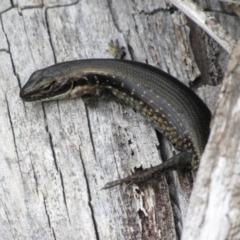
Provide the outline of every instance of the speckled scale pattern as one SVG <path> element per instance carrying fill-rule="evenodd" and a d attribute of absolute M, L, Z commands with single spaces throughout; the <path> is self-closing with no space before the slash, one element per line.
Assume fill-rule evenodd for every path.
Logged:
<path fill-rule="evenodd" d="M 179 151 L 190 150 L 193 152 L 192 168 L 196 171 L 201 156 L 208 139 L 211 116 L 210 110 L 197 95 L 177 79 L 157 68 L 146 64 L 127 60 L 107 59 L 89 59 L 87 60 L 79 60 L 68 62 L 60 63 L 41 70 L 36 71 L 30 78 L 28 82 L 22 90 L 20 96 L 26 100 L 36 100 L 40 98 L 51 100 L 55 99 L 89 95 L 98 96 L 106 89 L 119 99 L 139 111 L 145 117 L 152 122 L 154 127 L 165 136 Z M 38 88 L 40 89 L 49 82 L 53 82 L 56 86 L 63 86 L 61 91 L 69 87 L 69 94 L 67 92 L 61 98 L 57 89 L 55 97 L 53 91 L 43 97 L 34 89 Z M 28 94 L 33 88 L 36 93 L 34 97 Z"/>
<path fill-rule="evenodd" d="M 137 110 L 149 120 L 151 121 L 156 129 L 169 139 L 169 140 L 178 150 L 182 151 L 190 148 L 194 152 L 194 157 L 192 167 L 195 170 L 198 166 L 199 160 L 206 144 L 208 138 L 211 115 L 210 111 L 207 107 L 197 95 L 182 83 L 173 77 L 157 68 L 144 64 L 126 60 L 102 59 L 94 60 L 82 60 L 81 64 L 82 72 L 88 76 L 94 76 L 98 79 L 100 86 L 108 89 L 119 99 Z M 78 70 L 79 72 L 79 63 Z"/>

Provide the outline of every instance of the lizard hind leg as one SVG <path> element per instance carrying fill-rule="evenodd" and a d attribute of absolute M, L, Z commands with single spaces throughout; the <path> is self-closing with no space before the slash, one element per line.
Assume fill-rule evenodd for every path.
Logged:
<path fill-rule="evenodd" d="M 134 173 L 134 174 L 125 178 L 124 178 L 110 182 L 107 183 L 103 188 L 103 189 L 107 189 L 123 183 L 130 184 L 141 182 L 157 176 L 158 175 L 168 171 L 180 169 L 190 169 L 191 167 L 192 160 L 193 156 L 193 153 L 189 151 L 184 151 L 174 156 L 167 161 L 162 163 L 158 165 L 145 170 L 141 172 Z"/>

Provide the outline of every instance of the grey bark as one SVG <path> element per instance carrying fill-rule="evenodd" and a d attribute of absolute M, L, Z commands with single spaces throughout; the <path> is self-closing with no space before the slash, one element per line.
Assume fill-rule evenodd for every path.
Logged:
<path fill-rule="evenodd" d="M 195 183 L 193 192 L 191 197 L 185 229 L 182 239 L 240 239 L 239 225 L 240 219 L 239 203 L 240 199 L 239 197 L 240 183 L 239 179 L 240 145 L 239 137 L 240 121 L 240 88 L 239 84 L 240 68 L 240 41 L 239 41 L 231 56 L 216 106 L 216 110 L 212 121 L 212 125 L 210 139 L 202 159 L 201 166 L 198 172 L 197 180 Z"/>
<path fill-rule="evenodd" d="M 19 97 L 20 88 L 27 80 L 33 71 L 48 66 L 57 62 L 85 58 L 111 57 L 107 51 L 108 41 L 118 39 L 121 45 L 126 46 L 128 53 L 127 58 L 149 63 L 168 72 L 188 85 L 201 75 L 196 63 L 191 46 L 189 24 L 184 15 L 175 9 L 166 1 L 96 1 L 92 0 L 78 1 L 19 1 L 12 6 L 9 1 L 5 0 L 1 6 L 0 51 L 0 109 L 1 114 L 0 135 L 0 183 L 0 235 L 7 239 L 176 239 L 180 237 L 192 187 L 191 177 L 188 173 L 176 172 L 162 176 L 158 181 L 154 180 L 128 187 L 124 185 L 104 191 L 100 189 L 108 182 L 131 174 L 134 168 L 146 168 L 161 163 L 162 157 L 167 159 L 172 153 L 173 148 L 162 138 L 157 138 L 156 132 L 143 118 L 128 107 L 112 101 L 102 101 L 92 108 L 85 106 L 81 99 L 44 103 L 23 103 Z M 224 72 L 223 51 L 218 47 L 219 56 L 211 67 L 219 66 L 218 61 L 222 63 L 220 73 Z M 213 73 L 218 83 L 222 75 L 214 70 L 209 74 L 205 68 L 205 74 L 210 80 Z M 214 54 L 209 49 L 216 49 L 217 45 L 211 42 L 204 50 L 208 52 L 207 59 Z M 203 88 L 199 90 L 202 96 L 209 96 L 209 88 Z M 212 95 L 205 101 L 214 102 Z M 205 39 L 210 39 L 202 33 Z M 158 151 L 159 144 L 161 152 Z"/>

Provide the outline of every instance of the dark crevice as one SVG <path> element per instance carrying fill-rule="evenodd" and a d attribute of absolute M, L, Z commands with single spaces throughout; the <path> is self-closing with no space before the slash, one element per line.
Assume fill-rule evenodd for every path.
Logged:
<path fill-rule="evenodd" d="M 170 14 L 174 14 L 178 9 L 175 7 L 173 6 L 169 8 L 169 10 Z"/>
<path fill-rule="evenodd" d="M 12 10 L 12 6 L 0 12 L 0 15 L 10 10 L 11 8 Z"/>
<path fill-rule="evenodd" d="M 172 14 L 176 11 L 177 11 L 179 10 L 175 7 L 173 6 L 169 8 L 157 8 L 153 10 L 148 12 L 144 10 L 142 10 L 138 13 L 141 14 L 142 14 L 150 16 L 157 14 L 160 12 L 165 12 L 163 13 L 168 12 L 171 14 Z"/>
<path fill-rule="evenodd" d="M 52 153 L 54 161 L 55 166 L 57 171 L 59 172 L 58 163 L 57 165 L 57 160 L 54 148 L 52 138 L 52 134 L 49 132 L 48 131 L 50 144 L 52 151 Z"/>
<path fill-rule="evenodd" d="M 47 120 L 45 108 L 43 103 L 42 102 L 42 107 L 44 115 L 45 128 L 47 133 L 49 134 L 49 140 L 51 148 L 54 161 L 54 164 L 56 169 L 60 176 L 60 180 L 62 188 L 62 194 L 66 210 L 68 217 L 70 225 L 71 223 L 69 215 L 69 212 L 66 199 L 65 191 L 65 187 L 63 178 L 61 170 L 59 169 L 56 156 L 53 144 L 51 132 L 50 134 L 49 130 Z"/>
<path fill-rule="evenodd" d="M 54 239 L 56 240 L 57 239 L 56 236 L 54 229 L 51 225 L 51 222 L 49 214 L 47 209 L 46 200 L 46 199 L 43 195 L 44 202 L 43 200 L 46 215 L 47 217 L 49 227 L 52 231 Z"/>
<path fill-rule="evenodd" d="M 202 83 L 202 77 L 200 76 L 196 78 L 195 77 L 194 81 L 190 81 L 189 85 L 189 89 L 190 88 L 194 91 L 196 92 L 199 87 L 201 87 Z"/>
<path fill-rule="evenodd" d="M 6 49 L 0 49 L 0 52 L 4 52 L 8 53 L 10 52 Z"/>
<path fill-rule="evenodd" d="M 23 6 L 25 7 L 21 8 L 21 10 L 32 9 L 43 8 L 44 6 L 43 2 L 42 4 L 27 6 Z"/>
<path fill-rule="evenodd" d="M 96 221 L 93 207 L 91 203 L 92 199 L 91 195 L 90 188 L 87 176 L 87 174 L 84 162 L 82 156 L 80 148 L 79 150 L 80 158 L 83 168 L 84 178 L 85 176 L 87 189 L 89 200 L 89 204 L 88 204 L 90 209 L 93 221 L 93 223 L 96 235 L 96 239 L 100 240 L 99 233 L 97 226 L 97 221 Z M 91 125 L 89 115 L 88 109 L 85 105 L 85 110 L 86 112 L 88 125 L 90 138 L 93 147 L 93 151 L 95 159 L 96 159 L 96 152 L 94 143 L 91 129 Z"/>
<path fill-rule="evenodd" d="M 93 223 L 96 235 L 96 239 L 98 240 L 100 239 L 99 234 L 98 228 L 97 226 L 97 222 L 95 218 L 94 209 L 91 203 L 92 200 L 90 188 L 87 176 L 85 165 L 82 157 L 81 150 L 80 148 L 79 150 L 80 158 L 83 168 L 83 172 L 86 182 L 88 197 L 89 199 L 88 204 L 91 212 L 92 220 L 93 218 Z"/>
<path fill-rule="evenodd" d="M 52 6 L 47 7 L 48 9 L 53 8 L 51 9 L 56 8 L 60 8 L 72 6 L 76 5 L 81 1 L 79 0 L 74 1 L 76 2 L 71 3 L 67 4 L 69 3 L 63 4 L 56 4 Z"/>
<path fill-rule="evenodd" d="M 47 7 L 48 9 L 51 8 L 55 8 L 66 7 L 78 4 L 80 0 L 76 0 L 75 2 L 68 4 L 56 4 L 52 6 Z M 44 8 L 45 5 L 44 4 L 43 0 L 41 2 L 41 4 L 28 6 L 24 6 L 24 7 L 20 9 L 22 10 L 28 9 L 39 8 Z"/>
<path fill-rule="evenodd" d="M 59 104 L 59 100 L 57 100 L 57 104 L 58 114 L 60 118 L 60 120 L 63 120 L 61 118 L 61 113 Z M 62 122 L 63 121 L 61 121 L 61 122 Z"/>
<path fill-rule="evenodd" d="M 47 120 L 46 113 L 43 101 L 42 104 L 42 106 L 44 118 L 45 129 L 47 133 L 48 132 L 49 133 Z"/>
<path fill-rule="evenodd" d="M 89 115 L 88 109 L 85 105 L 85 107 L 87 118 L 88 126 L 90 138 L 93 148 L 94 157 L 96 158 L 96 152 L 94 143 L 91 129 L 91 125 Z"/>
<path fill-rule="evenodd" d="M 44 203 L 43 201 L 44 205 L 45 211 L 47 218 L 49 227 L 52 228 L 51 224 L 50 217 L 47 210 L 46 201 L 45 196 L 44 199 Z"/>
<path fill-rule="evenodd" d="M 19 157 L 17 149 L 16 139 L 14 129 L 12 120 L 9 106 L 6 94 L 5 95 L 5 100 L 6 102 L 8 115 L 10 124 L 13 137 L 13 139 L 15 150 L 18 160 L 19 160 Z"/>
<path fill-rule="evenodd" d="M 163 135 L 156 130 L 157 140 L 158 138 L 159 144 L 157 147 L 160 153 L 160 155 L 163 161 L 164 162 L 168 160 L 167 157 L 166 150 L 164 146 L 163 148 L 163 139 L 164 139 Z"/>
<path fill-rule="evenodd" d="M 49 141 L 52 153 L 52 155 L 53 157 L 56 170 L 59 172 L 59 166 L 58 168 L 57 160 L 55 152 L 53 143 L 52 139 L 52 135 L 49 131 L 47 122 L 46 113 L 44 106 L 44 105 L 42 102 L 42 106 L 44 117 L 46 131 L 49 135 Z"/>
<path fill-rule="evenodd" d="M 127 47 L 132 60 L 135 61 L 136 61 L 136 60 L 134 56 L 134 52 L 132 47 L 128 42 Z"/>
<path fill-rule="evenodd" d="M 57 239 L 54 229 L 52 227 L 52 231 L 54 239 L 57 240 Z"/>
<path fill-rule="evenodd" d="M 70 217 L 69 218 L 69 214 L 66 198 L 65 191 L 65 187 L 63 179 L 62 173 L 63 172 L 59 171 L 61 184 L 62 186 L 62 193 L 64 201 L 64 202 L 66 209 L 69 221 L 70 225 L 71 224 Z"/>
<path fill-rule="evenodd" d="M 46 9 L 44 15 L 45 13 L 45 22 L 46 20 L 47 31 L 49 38 L 50 45 L 52 49 L 54 60 L 55 64 L 57 62 L 56 59 L 56 55 L 54 49 L 55 51 L 53 44 L 50 31 L 48 19 L 48 15 L 47 14 L 48 8 Z"/>
<path fill-rule="evenodd" d="M 41 3 L 39 4 L 27 6 L 22 7 L 20 10 L 21 11 L 27 9 L 28 9 L 43 8 L 44 6 L 43 0 L 41 0 Z M 14 0 L 10 0 L 12 1 Z"/>
<path fill-rule="evenodd" d="M 176 191 L 175 181 L 174 178 L 173 171 L 171 171 L 166 173 L 165 172 L 166 178 L 166 180 L 169 187 L 169 196 L 171 203 L 173 212 L 173 216 L 175 225 L 176 233 L 179 240 L 181 237 L 182 227 L 182 223 L 183 221 L 179 205 L 180 205 L 178 197 L 178 193 Z M 157 135 L 160 145 L 160 154 L 163 161 L 164 162 L 168 160 L 168 158 L 166 142 L 165 138 L 158 132 L 157 131 Z M 179 213 L 180 211 L 180 215 Z"/>
<path fill-rule="evenodd" d="M 131 148 L 131 156 L 134 156 L 134 152 Z"/>
<path fill-rule="evenodd" d="M 7 38 L 6 34 L 4 30 L 2 19 L 1 14 L 3 13 L 0 13 L 0 27 L 1 27 L 3 32 L 5 36 L 8 47 L 8 49 L 1 48 L 1 47 L 0 45 L 0 50 L 5 52 L 9 53 L 9 42 Z"/>
<path fill-rule="evenodd" d="M 37 194 L 39 195 L 38 187 L 39 185 L 36 173 L 35 168 L 32 162 L 31 161 L 31 165 L 33 170 L 33 176 L 35 181 Z"/>
<path fill-rule="evenodd" d="M 57 171 L 59 172 L 59 168 L 57 162 L 56 156 L 53 144 L 52 137 L 51 133 L 49 132 L 48 131 L 49 135 L 49 139 L 51 148 L 54 161 L 55 166 Z"/>

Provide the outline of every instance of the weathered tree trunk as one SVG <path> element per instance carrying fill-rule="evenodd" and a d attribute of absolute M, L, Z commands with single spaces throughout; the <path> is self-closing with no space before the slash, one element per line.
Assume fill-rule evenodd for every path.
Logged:
<path fill-rule="evenodd" d="M 136 185 L 115 187 L 108 190 L 100 190 L 108 182 L 129 175 L 137 168 L 146 168 L 156 165 L 170 157 L 173 149 L 161 136 L 157 137 L 155 130 L 141 116 L 122 104 L 111 101 L 101 101 L 94 107 L 85 106 L 81 99 L 44 103 L 23 103 L 19 97 L 19 91 L 33 71 L 61 61 L 88 58 L 112 58 L 107 51 L 108 41 L 118 39 L 121 45 L 126 46 L 128 54 L 126 58 L 149 63 L 168 72 L 186 84 L 198 87 L 192 82 L 201 75 L 195 61 L 193 53 L 200 50 L 192 43 L 194 52 L 191 47 L 189 26 L 194 26 L 197 37 L 192 36 L 193 42 L 200 36 L 204 36 L 199 43 L 201 47 L 202 58 L 197 59 L 203 73 L 210 82 L 218 83 L 225 66 L 225 52 L 200 30 L 186 20 L 185 16 L 166 1 L 112 1 L 102 0 L 62 1 L 46 0 L 18 1 L 18 6 L 11 6 L 10 1 L 4 0 L 0 5 L 1 17 L 0 40 L 0 110 L 1 114 L 0 135 L 0 227 L 0 235 L 5 239 L 160 239 L 180 239 L 192 186 L 192 177 L 189 173 L 175 172 L 164 175 L 159 179 Z M 203 87 L 197 90 L 213 110 L 215 88 Z M 205 63 L 213 56 L 217 56 L 211 66 Z"/>
<path fill-rule="evenodd" d="M 240 230 L 239 226 L 240 220 L 240 212 L 239 208 L 240 200 L 239 194 L 240 186 L 239 174 L 240 164 L 240 89 L 239 81 L 240 75 L 240 41 L 239 41 L 231 56 L 216 106 L 216 110 L 213 117 L 211 133 L 208 145 L 202 158 L 201 166 L 198 172 L 198 176 L 194 186 L 194 190 L 191 197 L 191 201 L 189 206 L 185 229 L 182 239 L 211 239 L 215 240 L 230 239 L 240 239 Z"/>

